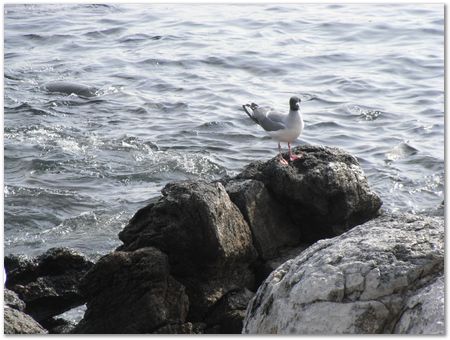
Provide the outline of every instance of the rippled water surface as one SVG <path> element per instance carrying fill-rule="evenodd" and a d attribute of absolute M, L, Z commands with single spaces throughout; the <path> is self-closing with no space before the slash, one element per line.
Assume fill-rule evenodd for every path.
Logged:
<path fill-rule="evenodd" d="M 38 254 L 53 246 L 70 246 L 95 258 L 119 245 L 117 235 L 136 210 L 146 204 L 169 181 L 191 178 L 211 179 L 239 172 L 248 162 L 260 159 L 266 160 L 276 155 L 278 145 L 244 114 L 240 105 L 252 101 L 287 111 L 289 96 L 300 95 L 305 123 L 304 133 L 295 144 L 320 144 L 342 148 L 357 156 L 372 186 L 382 197 L 385 210 L 419 211 L 434 208 L 443 200 L 444 170 L 444 5 L 326 5 L 124 5 L 5 5 L 4 77 L 5 253 Z M 57 79 L 97 87 L 97 94 L 90 98 L 48 92 L 43 84 Z"/>

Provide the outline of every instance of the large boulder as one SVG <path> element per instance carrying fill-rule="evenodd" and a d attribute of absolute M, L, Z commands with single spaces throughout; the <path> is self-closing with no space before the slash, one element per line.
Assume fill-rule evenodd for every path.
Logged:
<path fill-rule="evenodd" d="M 277 203 L 269 206 L 265 213 L 267 215 L 279 214 L 280 204 L 287 213 L 289 222 L 284 225 L 294 224 L 299 230 L 302 242 L 314 242 L 320 239 L 335 236 L 376 216 L 382 203 L 378 195 L 369 188 L 367 180 L 356 158 L 343 150 L 336 148 L 317 146 L 303 146 L 293 149 L 296 154 L 303 154 L 301 158 L 292 162 L 288 166 L 282 164 L 275 158 L 266 162 L 257 162 L 249 164 L 235 179 L 250 179 L 262 182 Z M 276 229 L 281 227 L 276 225 Z"/>
<path fill-rule="evenodd" d="M 357 227 L 337 237 L 319 241 L 295 258 L 288 261 L 276 269 L 259 288 L 257 293 L 248 306 L 244 326 L 243 333 L 312 334 L 376 333 L 404 332 L 417 334 L 422 333 L 443 333 L 444 310 L 442 282 L 436 280 L 443 275 L 444 263 L 444 221 L 442 217 L 430 217 L 405 214 L 385 215 Z"/>
<path fill-rule="evenodd" d="M 101 258 L 86 275 L 81 284 L 80 288 L 87 301 L 87 308 L 84 317 L 76 327 L 73 333 L 103 334 L 122 333 L 136 334 L 151 333 L 164 326 L 173 324 L 178 325 L 185 322 L 189 304 L 183 285 L 176 281 L 170 274 L 167 256 L 156 248 L 147 247 L 131 252 L 116 251 Z"/>
<path fill-rule="evenodd" d="M 83 255 L 73 250 L 66 248 L 52 248 L 40 256 L 30 259 L 22 255 L 11 255 L 5 257 L 5 266 L 7 274 L 6 287 L 16 292 L 26 305 L 24 312 L 30 315 L 38 321 L 43 321 L 77 306 L 82 305 L 85 301 L 78 290 L 78 283 L 88 270 L 92 267 L 93 263 Z"/>
<path fill-rule="evenodd" d="M 208 310 L 226 293 L 239 287 L 253 287 L 254 278 L 249 266 L 257 256 L 252 243 L 251 231 L 239 210 L 230 199 L 222 183 L 208 183 L 201 181 L 185 181 L 166 185 L 162 192 L 163 196 L 157 201 L 138 211 L 119 235 L 124 244 L 117 250 L 132 251 L 145 247 L 156 247 L 168 255 L 172 275 L 185 286 L 190 300 L 189 321 L 194 322 L 202 321 Z"/>

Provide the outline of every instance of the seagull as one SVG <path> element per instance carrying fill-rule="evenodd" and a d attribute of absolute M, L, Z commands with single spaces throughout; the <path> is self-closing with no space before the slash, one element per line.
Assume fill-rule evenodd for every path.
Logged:
<path fill-rule="evenodd" d="M 261 107 L 254 103 L 246 104 L 242 106 L 247 115 L 260 126 L 274 139 L 278 141 L 279 157 L 280 163 L 285 164 L 289 164 L 282 156 L 280 142 L 285 142 L 288 144 L 290 161 L 292 161 L 301 158 L 291 152 L 291 148 L 290 144 L 298 138 L 304 128 L 304 124 L 300 110 L 300 98 L 294 96 L 289 99 L 290 109 L 288 114 L 273 112 L 271 108 Z"/>

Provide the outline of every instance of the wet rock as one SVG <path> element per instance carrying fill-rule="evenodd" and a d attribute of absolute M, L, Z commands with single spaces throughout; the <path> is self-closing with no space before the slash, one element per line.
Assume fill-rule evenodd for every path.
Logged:
<path fill-rule="evenodd" d="M 25 307 L 25 303 L 20 299 L 16 293 L 6 288 L 4 290 L 4 304 L 10 307 L 20 311 L 24 311 Z"/>
<path fill-rule="evenodd" d="M 251 179 L 261 181 L 275 200 L 282 206 L 286 208 L 291 222 L 296 225 L 299 230 L 302 241 L 311 243 L 323 238 L 336 236 L 347 230 L 376 216 L 382 203 L 379 197 L 369 187 L 365 176 L 356 158 L 340 149 L 328 147 L 314 146 L 302 146 L 294 149 L 295 153 L 304 155 L 300 159 L 293 162 L 288 166 L 280 164 L 275 157 L 267 162 L 258 162 L 252 163 L 235 179 Z M 268 213 L 274 214 L 273 209 Z"/>
<path fill-rule="evenodd" d="M 47 334 L 48 332 L 36 321 L 30 316 L 17 309 L 6 306 L 4 308 L 4 334 Z"/>
<path fill-rule="evenodd" d="M 78 290 L 78 286 L 79 282 L 86 272 L 92 267 L 93 263 L 83 255 L 67 248 L 52 248 L 37 258 L 29 259 L 27 257 L 14 255 L 5 257 L 5 266 L 7 273 L 6 287 L 16 292 L 21 299 L 25 302 L 26 306 L 24 311 L 38 321 L 42 321 L 62 313 L 85 302 Z"/>
<path fill-rule="evenodd" d="M 232 201 L 237 205 L 251 229 L 254 245 L 260 257 L 264 260 L 270 259 L 279 255 L 280 249 L 291 246 L 297 245 L 300 241 L 300 231 L 290 219 L 287 208 L 272 198 L 265 186 L 262 182 L 255 180 L 231 180 L 226 184 L 226 189 Z"/>
<path fill-rule="evenodd" d="M 125 243 L 118 250 L 132 251 L 147 246 L 156 247 L 168 255 L 172 275 L 185 286 L 190 301 L 189 322 L 201 322 L 208 309 L 229 291 L 241 287 L 251 287 L 255 279 L 248 265 L 258 256 L 253 246 L 250 229 L 239 210 L 231 201 L 222 183 L 208 183 L 201 181 L 185 181 L 166 185 L 162 192 L 163 196 L 156 202 L 138 211 L 118 237 Z"/>
<path fill-rule="evenodd" d="M 405 307 L 398 322 L 395 327 L 395 333 L 402 334 L 416 334 L 439 335 L 445 335 L 445 317 L 444 313 L 445 307 L 445 297 L 444 276 L 440 276 L 434 282 L 427 285 L 409 298 L 405 303 Z"/>
<path fill-rule="evenodd" d="M 209 313 L 207 318 L 206 323 L 210 329 L 213 328 L 215 333 L 226 334 L 240 334 L 242 330 L 245 313 L 247 306 L 250 300 L 254 295 L 254 293 L 244 288 L 229 292 L 219 300 Z"/>
<path fill-rule="evenodd" d="M 87 300 L 87 308 L 84 317 L 76 327 L 72 333 L 106 334 L 123 333 L 134 334 L 151 333 L 166 325 L 175 324 L 184 324 L 189 305 L 184 287 L 170 275 L 168 259 L 166 255 L 157 249 L 149 247 L 129 252 L 117 251 L 102 257 L 86 275 L 80 287 Z"/>
<path fill-rule="evenodd" d="M 405 214 L 384 215 L 357 227 L 335 238 L 318 241 L 294 259 L 288 261 L 276 269 L 259 288 L 256 295 L 249 304 L 244 322 L 244 333 L 310 334 L 379 333 L 407 332 L 416 334 L 425 333 L 429 330 L 442 330 L 440 323 L 443 319 L 443 293 L 436 279 L 442 276 L 444 265 L 444 219 L 439 217 L 430 217 Z M 419 305 L 426 305 L 423 312 L 431 311 L 431 317 L 424 316 L 420 310 Z M 410 325 L 420 318 L 424 320 L 415 328 Z"/>

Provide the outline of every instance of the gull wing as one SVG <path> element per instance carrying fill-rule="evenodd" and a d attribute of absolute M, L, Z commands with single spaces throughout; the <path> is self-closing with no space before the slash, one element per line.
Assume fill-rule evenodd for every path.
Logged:
<path fill-rule="evenodd" d="M 253 103 L 250 105 L 243 105 L 244 109 L 248 115 L 266 131 L 277 131 L 286 128 L 284 121 L 285 121 L 285 116 L 274 112 L 273 113 L 271 108 L 260 107 Z M 248 112 L 247 108 L 251 109 L 252 112 Z"/>

